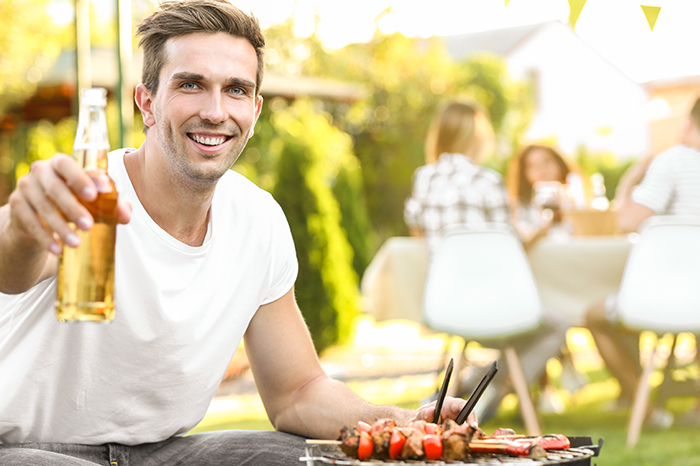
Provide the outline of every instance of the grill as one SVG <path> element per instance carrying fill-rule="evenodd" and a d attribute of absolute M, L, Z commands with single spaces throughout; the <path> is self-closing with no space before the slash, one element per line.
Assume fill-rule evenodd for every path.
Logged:
<path fill-rule="evenodd" d="M 306 462 L 307 466 L 320 466 L 328 464 L 354 466 L 389 466 L 424 465 L 428 466 L 441 465 L 459 466 L 510 465 L 534 466 L 544 465 L 591 466 L 591 457 L 596 457 L 602 447 L 603 439 L 599 440 L 597 445 L 593 445 L 590 437 L 568 437 L 571 443 L 571 448 L 564 450 L 547 450 L 547 457 L 538 459 L 523 457 L 518 457 L 502 454 L 473 454 L 459 462 L 427 461 L 364 460 L 352 459 L 345 455 L 337 444 L 330 444 L 307 442 L 305 456 L 299 459 Z"/>

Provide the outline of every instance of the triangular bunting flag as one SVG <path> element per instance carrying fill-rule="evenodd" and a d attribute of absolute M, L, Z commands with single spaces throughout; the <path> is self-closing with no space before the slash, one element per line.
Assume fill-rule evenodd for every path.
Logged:
<path fill-rule="evenodd" d="M 653 32 L 654 27 L 658 17 L 661 7 L 656 6 L 652 6 L 640 5 L 643 11 L 648 23 L 651 30 Z"/>
<path fill-rule="evenodd" d="M 570 8 L 569 20 L 568 21 L 571 28 L 575 30 L 576 23 L 587 0 L 568 0 Z"/>

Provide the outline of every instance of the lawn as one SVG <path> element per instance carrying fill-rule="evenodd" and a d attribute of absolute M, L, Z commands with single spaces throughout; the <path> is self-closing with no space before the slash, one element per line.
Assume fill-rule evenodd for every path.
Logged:
<path fill-rule="evenodd" d="M 643 429 L 638 445 L 633 449 L 626 447 L 626 426 L 630 411 L 607 412 L 604 408 L 605 403 L 616 398 L 619 388 L 601 364 L 585 334 L 570 336 L 569 347 L 573 349 L 576 367 L 588 377 L 588 384 L 574 394 L 559 388 L 559 393 L 567 409 L 561 414 L 541 414 L 543 432 L 591 437 L 595 444 L 601 437 L 604 442 L 599 458 L 594 458 L 592 464 L 610 466 L 625 465 L 700 466 L 700 429 L 674 426 L 667 430 Z M 406 339 L 393 341 L 382 334 L 383 340 L 376 340 L 377 334 L 366 335 L 367 341 L 355 341 L 351 347 L 337 349 L 324 359 L 328 372 L 333 373 L 339 365 L 346 366 L 355 358 L 359 369 L 337 372 L 357 394 L 374 403 L 388 403 L 415 409 L 433 394 L 440 379 L 439 374 L 421 370 L 438 356 L 441 346 L 430 338 L 420 337 L 420 344 L 410 343 L 410 349 L 400 346 L 408 343 Z M 193 432 L 227 429 L 249 429 L 272 430 L 259 398 L 254 392 L 240 395 L 221 397 L 214 400 L 206 416 Z M 487 435 L 499 427 L 508 427 L 524 434 L 525 430 L 520 418 L 516 398 L 510 394 L 504 400 L 495 418 L 480 425 Z M 377 367 L 400 366 L 407 358 L 423 360 L 423 364 L 410 375 L 371 376 Z M 694 397 L 675 397 L 668 400 L 665 407 L 678 416 L 695 403 Z M 555 362 L 548 367 L 551 381 L 557 386 L 560 368 Z M 384 341 L 386 345 L 377 346 L 375 341 Z M 660 374 L 655 379 L 658 384 Z"/>

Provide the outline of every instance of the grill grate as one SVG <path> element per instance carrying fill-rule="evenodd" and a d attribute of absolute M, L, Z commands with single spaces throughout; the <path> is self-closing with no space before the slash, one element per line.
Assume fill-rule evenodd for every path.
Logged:
<path fill-rule="evenodd" d="M 328 444 L 312 444 L 306 444 L 306 456 L 299 459 L 306 462 L 308 466 L 319 466 L 328 464 L 352 466 L 396 466 L 417 465 L 436 466 L 440 465 L 461 466 L 468 466 L 475 465 L 479 466 L 490 465 L 521 465 L 525 466 L 548 465 L 556 465 L 579 466 L 590 465 L 590 457 L 597 456 L 597 452 L 590 448 L 581 447 L 564 450 L 548 450 L 546 458 L 538 458 L 516 457 L 503 454 L 474 454 L 458 462 L 407 460 L 403 461 L 389 460 L 385 461 L 377 460 L 360 460 L 350 458 L 343 453 L 338 445 Z"/>

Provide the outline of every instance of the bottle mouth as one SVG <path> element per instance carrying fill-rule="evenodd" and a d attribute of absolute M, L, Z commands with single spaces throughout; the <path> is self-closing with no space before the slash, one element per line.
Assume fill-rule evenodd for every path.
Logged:
<path fill-rule="evenodd" d="M 107 92 L 105 88 L 92 88 L 84 89 L 81 93 L 81 101 L 83 105 L 94 106 L 102 106 L 106 105 L 106 100 Z"/>

